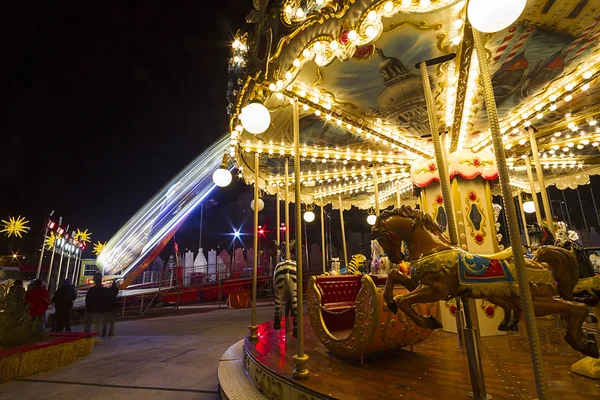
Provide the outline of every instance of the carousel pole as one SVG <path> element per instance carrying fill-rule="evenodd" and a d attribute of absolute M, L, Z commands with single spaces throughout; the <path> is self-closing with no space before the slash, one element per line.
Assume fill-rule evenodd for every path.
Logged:
<path fill-rule="evenodd" d="M 325 234 L 324 213 L 324 205 L 323 198 L 321 198 L 320 210 L 321 224 L 321 234 L 322 256 L 322 270 L 324 274 L 326 271 L 326 263 L 325 242 Z"/>
<path fill-rule="evenodd" d="M 529 284 L 526 275 L 525 259 L 521 242 L 516 210 L 513 201 L 505 201 L 504 203 L 510 238 L 514 259 L 514 263 L 517 271 L 518 285 L 524 314 L 538 397 L 539 400 L 544 400 L 550 398 L 541 350 Z M 498 169 L 500 183 L 503 199 L 512 199 L 509 175 L 506 161 L 492 84 L 488 66 L 488 58 L 481 34 L 478 30 L 473 29 L 475 49 L 478 56 L 484 95 L 494 152 Z"/>
<path fill-rule="evenodd" d="M 523 203 L 522 198 L 520 190 L 517 194 L 517 195 L 522 222 L 522 223 L 524 230 L 524 234 L 526 239 L 526 243 L 528 247 L 531 247 L 531 243 L 529 235 L 527 230 L 526 217 L 523 207 Z"/>
<path fill-rule="evenodd" d="M 347 251 L 346 243 L 345 228 L 342 200 L 341 193 L 339 196 L 338 194 L 339 205 L 340 219 L 342 238 L 344 261 L 344 262 L 346 266 L 348 262 Z"/>
<path fill-rule="evenodd" d="M 258 206 L 259 192 L 258 188 L 259 172 L 259 154 L 255 152 L 254 196 L 254 205 L 253 210 L 254 214 L 253 237 L 253 260 L 252 283 L 252 301 L 251 324 L 249 327 L 250 333 L 249 339 L 252 343 L 256 343 L 258 340 L 256 317 L 257 289 L 257 279 L 258 257 L 258 216 L 259 210 Z"/>
<path fill-rule="evenodd" d="M 578 185 L 576 191 L 580 207 L 582 213 L 582 217 L 584 225 L 586 231 L 589 232 L 589 231 L 585 215 L 585 212 L 582 203 L 579 190 L 579 186 Z"/>
<path fill-rule="evenodd" d="M 562 192 L 563 201 L 565 205 L 566 212 L 568 221 L 569 223 L 569 227 L 573 227 L 570 216 L 570 212 L 568 206 L 565 195 L 565 190 L 560 191 Z"/>
<path fill-rule="evenodd" d="M 285 260 L 290 260 L 290 249 L 289 242 L 290 244 L 289 235 L 289 224 L 290 220 L 289 215 L 289 165 L 288 167 L 289 161 L 289 157 L 285 157 L 284 172 L 285 191 L 284 192 L 285 214 L 284 219 L 285 217 Z"/>
<path fill-rule="evenodd" d="M 539 158 L 538 149 L 534 130 L 531 126 L 528 129 L 532 151 L 533 159 L 536 170 L 537 179 L 539 184 L 545 216 L 548 223 L 549 228 L 552 228 L 553 218 L 550 203 L 546 189 L 542 166 Z"/>
<path fill-rule="evenodd" d="M 535 206 L 535 210 L 536 220 L 539 227 L 542 228 L 542 221 L 541 212 L 538 199 L 534 181 L 533 174 L 531 170 L 531 166 L 529 158 L 525 158 L 526 168 L 532 196 L 533 201 Z M 541 187 L 541 182 L 540 185 Z"/>
<path fill-rule="evenodd" d="M 374 193 L 375 201 L 374 199 L 375 207 L 375 215 L 379 217 L 380 211 L 379 195 L 378 184 L 378 179 L 377 170 L 375 164 L 373 164 L 373 173 Z M 347 264 L 347 259 L 346 262 Z"/>
<path fill-rule="evenodd" d="M 281 238 L 280 204 L 281 198 L 280 200 L 279 183 L 277 186 L 277 191 L 275 195 L 276 197 L 276 219 L 277 233 L 276 244 L 277 248 L 276 253 L 276 264 L 279 263 L 280 255 L 280 251 L 279 249 Z"/>
<path fill-rule="evenodd" d="M 398 209 L 401 205 L 401 197 L 400 188 L 398 187 L 395 194 L 396 194 L 396 206 Z"/>
<path fill-rule="evenodd" d="M 593 203 L 594 209 L 594 213 L 597 219 L 599 228 L 600 228 L 600 216 L 598 212 L 594 195 L 591 184 L 590 186 L 590 190 L 591 196 Z"/>
<path fill-rule="evenodd" d="M 296 237 L 295 245 L 297 277 L 297 300 L 298 304 L 297 309 L 297 337 L 298 343 L 297 354 L 293 356 L 295 367 L 293 371 L 294 378 L 301 379 L 306 379 L 309 375 L 309 371 L 307 367 L 308 357 L 304 352 L 304 336 L 303 313 L 303 272 L 302 235 L 302 214 L 301 205 L 300 160 L 299 131 L 299 117 L 298 102 L 296 101 L 292 104 L 293 122 L 294 150 L 294 165 L 295 187 L 294 191 L 295 197 L 296 225 Z"/>
<path fill-rule="evenodd" d="M 449 237 L 451 244 L 458 246 L 458 238 L 451 192 L 451 185 L 441 140 L 437 124 L 437 118 L 435 114 L 433 98 L 427 69 L 427 65 L 434 65 L 453 59 L 446 56 L 424 62 L 418 64 L 420 70 L 427 108 L 430 127 L 443 198 L 446 210 Z M 477 316 L 474 300 L 462 298 L 465 325 L 463 329 L 465 342 L 467 349 L 468 360 L 472 389 L 472 397 L 478 400 L 490 399 L 486 392 L 479 342 L 479 333 Z M 457 323 L 458 335 L 461 327 Z M 461 345 L 459 335 L 459 347 Z"/>

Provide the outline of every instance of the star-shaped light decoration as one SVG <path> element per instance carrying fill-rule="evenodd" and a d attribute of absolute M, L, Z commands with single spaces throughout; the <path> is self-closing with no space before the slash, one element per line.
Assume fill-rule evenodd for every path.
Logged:
<path fill-rule="evenodd" d="M 22 239 L 22 234 L 28 232 L 30 227 L 26 225 L 30 222 L 24 218 L 26 217 L 17 216 L 19 217 L 9 217 L 9 221 L 2 220 L 3 225 L 2 226 L 4 229 L 0 231 L 0 233 L 4 233 L 7 237 L 16 236 Z"/>
<path fill-rule="evenodd" d="M 86 229 L 82 231 L 78 228 L 73 238 L 86 245 L 91 241 L 91 235 L 93 234 Z"/>
<path fill-rule="evenodd" d="M 50 234 L 51 235 L 46 236 L 45 244 L 47 249 L 50 250 L 53 248 L 57 237 L 56 237 L 55 233 L 51 231 Z"/>
<path fill-rule="evenodd" d="M 97 241 L 99 242 L 95 243 L 93 249 L 93 253 L 97 256 L 101 253 L 107 242 L 103 242 Z"/>

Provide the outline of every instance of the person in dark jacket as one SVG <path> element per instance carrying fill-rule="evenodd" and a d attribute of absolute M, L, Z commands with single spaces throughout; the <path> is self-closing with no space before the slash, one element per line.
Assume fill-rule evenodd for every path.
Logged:
<path fill-rule="evenodd" d="M 9 299 L 12 299 L 20 304 L 24 304 L 26 292 L 23 286 L 23 281 L 19 279 L 13 282 L 13 286 L 9 289 L 8 296 Z"/>
<path fill-rule="evenodd" d="M 42 279 L 35 279 L 32 284 L 33 287 L 26 292 L 25 299 L 25 303 L 29 305 L 29 311 L 30 315 L 39 321 L 40 329 L 43 330 L 46 322 L 46 314 L 50 301 L 48 291 L 42 285 Z"/>
<path fill-rule="evenodd" d="M 84 331 L 90 334 L 92 322 L 94 325 L 94 332 L 98 333 L 101 325 L 104 313 L 106 310 L 105 303 L 105 296 L 104 291 L 106 290 L 102 285 L 102 276 L 98 274 L 94 276 L 94 286 L 88 290 L 85 300 L 86 305 L 85 326 Z"/>
<path fill-rule="evenodd" d="M 54 295 L 52 300 L 55 306 L 56 332 L 64 332 L 62 331 L 71 332 L 70 319 L 70 312 L 73 306 L 73 302 L 77 297 L 77 292 L 75 288 L 66 278 Z"/>
<path fill-rule="evenodd" d="M 117 298 L 119 290 L 117 283 L 114 280 L 110 288 L 105 288 L 105 304 L 106 310 L 104 314 L 103 321 L 103 325 L 102 330 L 101 337 L 105 337 L 107 333 L 107 327 L 109 337 L 114 336 L 114 330 L 115 322 L 117 314 Z"/>

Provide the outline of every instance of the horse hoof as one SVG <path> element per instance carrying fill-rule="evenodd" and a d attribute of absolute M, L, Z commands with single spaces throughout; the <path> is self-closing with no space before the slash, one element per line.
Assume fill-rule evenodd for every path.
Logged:
<path fill-rule="evenodd" d="M 434 316 L 430 315 L 426 317 L 427 323 L 429 329 L 435 329 L 442 328 L 442 325 Z"/>
<path fill-rule="evenodd" d="M 397 304 L 393 301 L 389 301 L 391 302 L 387 302 L 387 306 L 388 310 L 395 314 L 399 313 L 398 312 L 398 308 Z"/>
<path fill-rule="evenodd" d="M 585 355 L 596 359 L 600 358 L 600 354 L 599 350 L 595 341 L 589 340 L 584 339 L 583 342 L 584 348 L 582 352 Z"/>
<path fill-rule="evenodd" d="M 501 322 L 498 326 L 498 328 L 496 328 L 500 331 L 509 331 L 509 328 L 508 323 L 504 322 Z"/>
<path fill-rule="evenodd" d="M 509 323 L 508 327 L 509 331 L 511 331 L 518 332 L 519 330 L 518 323 Z"/>
<path fill-rule="evenodd" d="M 280 330 L 281 328 L 281 322 L 274 322 L 273 327 L 274 330 Z"/>
<path fill-rule="evenodd" d="M 293 330 L 292 334 L 294 338 L 297 338 L 297 327 L 294 327 Z"/>
<path fill-rule="evenodd" d="M 586 318 L 586 322 L 591 323 L 593 324 L 598 323 L 598 319 L 592 314 L 588 314 L 590 315 Z"/>

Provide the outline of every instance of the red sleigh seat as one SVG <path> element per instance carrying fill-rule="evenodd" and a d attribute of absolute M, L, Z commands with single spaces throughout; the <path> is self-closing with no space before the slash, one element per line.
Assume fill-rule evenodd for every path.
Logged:
<path fill-rule="evenodd" d="M 316 278 L 316 285 L 321 295 L 322 314 L 325 325 L 330 332 L 346 330 L 353 328 L 356 312 L 356 299 L 362 285 L 361 280 L 362 275 L 343 275 L 341 276 L 320 276 Z"/>

